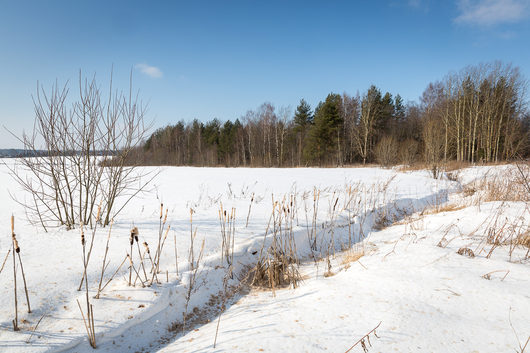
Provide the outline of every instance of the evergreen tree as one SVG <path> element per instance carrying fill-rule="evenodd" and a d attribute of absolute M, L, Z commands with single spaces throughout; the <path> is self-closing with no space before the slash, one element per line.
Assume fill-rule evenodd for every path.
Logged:
<path fill-rule="evenodd" d="M 313 116 L 312 114 L 310 105 L 303 99 L 301 99 L 300 103 L 297 108 L 294 116 L 294 120 L 295 126 L 301 130 L 305 130 L 309 125 L 313 123 Z"/>
<path fill-rule="evenodd" d="M 339 94 L 330 93 L 324 102 L 319 103 L 315 112 L 314 123 L 309 132 L 308 142 L 304 151 L 305 156 L 307 160 L 321 164 L 325 162 L 325 158 L 338 150 L 340 136 L 340 132 L 343 120 L 341 114 L 342 98 Z"/>
<path fill-rule="evenodd" d="M 304 142 L 306 139 L 308 130 L 313 123 L 313 116 L 310 105 L 303 99 L 301 99 L 294 116 L 294 131 L 296 135 L 296 142 L 297 160 L 299 167 L 302 163 L 302 155 L 304 147 Z"/>

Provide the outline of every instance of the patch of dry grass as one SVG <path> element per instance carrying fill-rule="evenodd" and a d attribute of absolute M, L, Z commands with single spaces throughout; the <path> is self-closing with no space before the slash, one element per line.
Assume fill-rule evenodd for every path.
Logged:
<path fill-rule="evenodd" d="M 364 256 L 364 252 L 361 248 L 361 250 L 350 250 L 346 251 L 342 257 L 341 264 L 344 265 L 354 262 L 358 261 L 360 258 Z"/>

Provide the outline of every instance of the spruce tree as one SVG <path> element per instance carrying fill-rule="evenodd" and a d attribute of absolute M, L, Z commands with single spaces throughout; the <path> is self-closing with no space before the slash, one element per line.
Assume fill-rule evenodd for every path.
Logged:
<path fill-rule="evenodd" d="M 342 117 L 341 112 L 342 98 L 339 94 L 330 93 L 327 97 L 325 101 L 320 103 L 315 111 L 314 122 L 309 133 L 308 142 L 304 151 L 305 158 L 313 163 L 316 162 L 321 165 L 332 157 L 338 148 L 339 136 L 342 124 Z"/>

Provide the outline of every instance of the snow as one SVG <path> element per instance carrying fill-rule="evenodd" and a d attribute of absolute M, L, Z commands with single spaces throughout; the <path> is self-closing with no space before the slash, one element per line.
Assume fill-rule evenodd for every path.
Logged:
<path fill-rule="evenodd" d="M 458 172 L 460 183 L 443 178 L 435 181 L 427 171 L 407 172 L 375 168 L 353 168 L 247 169 L 172 167 L 145 170 L 159 172 L 150 191 L 133 200 L 115 220 L 110 239 L 109 265 L 106 278 L 115 270 L 129 249 L 129 230 L 138 226 L 141 242 L 147 241 L 153 252 L 158 238 L 160 202 L 168 209 L 168 223 L 171 227 L 160 265 L 159 284 L 144 288 L 127 286 L 128 270 L 126 265 L 104 291 L 100 299 L 93 299 L 98 351 L 224 352 L 269 351 L 344 351 L 380 322 L 376 337 L 370 336 L 373 351 L 421 352 L 432 351 L 505 352 L 519 348 L 516 333 L 523 344 L 530 331 L 530 267 L 523 247 L 517 247 L 510 255 L 508 246 L 498 246 L 487 259 L 492 246 L 486 240 L 487 234 L 528 231 L 530 220 L 528 205 L 523 202 L 461 202 L 461 208 L 448 212 L 421 211 L 437 209 L 450 202 L 466 201 L 461 186 L 491 175 L 503 175 L 507 166 L 468 168 Z M 84 292 L 76 291 L 83 271 L 79 230 L 53 229 L 47 233 L 27 222 L 24 211 L 8 194 L 24 197 L 4 166 L 0 164 L 0 226 L 5 235 L 0 238 L 0 262 L 10 247 L 10 215 L 15 215 L 15 227 L 29 288 L 32 313 L 27 313 L 22 283 L 18 282 L 19 320 L 21 331 L 13 332 L 13 276 L 10 257 L 0 276 L 0 352 L 72 351 L 91 352 L 76 299 L 85 304 Z M 243 291 L 229 300 L 219 322 L 217 345 L 213 348 L 219 313 L 217 309 L 226 269 L 220 266 L 221 237 L 218 213 L 221 202 L 225 210 L 236 209 L 235 253 L 236 273 L 240 274 L 256 261 L 255 251 L 261 248 L 272 209 L 272 200 L 281 200 L 286 195 L 296 195 L 296 223 L 293 228 L 304 280 L 298 288 Z M 327 269 L 326 261 L 313 262 L 307 237 L 306 214 L 311 215 L 315 188 L 321 192 L 317 217 L 321 242 L 328 243 L 332 226 L 337 256 L 331 259 L 331 276 L 323 276 Z M 205 248 L 196 291 L 192 294 L 189 306 L 190 325 L 183 333 L 178 325 L 183 319 L 187 278 L 191 272 L 186 263 L 190 239 L 190 208 L 193 208 L 193 230 L 197 229 L 196 252 L 204 239 Z M 346 191 L 351 184 L 358 190 L 353 229 L 357 240 L 365 236 L 353 249 L 365 251 L 359 261 L 343 261 L 349 251 L 339 252 L 348 239 Z M 95 296 L 109 228 L 97 230 L 88 276 L 91 297 Z M 329 217 L 335 198 L 340 209 L 333 225 Z M 464 247 L 472 250 L 476 256 L 471 258 L 456 253 Z M 178 248 L 179 276 L 175 268 L 174 237 Z M 245 226 L 250 200 L 254 194 L 248 226 Z M 390 226 L 381 230 L 377 226 L 382 219 Z"/>

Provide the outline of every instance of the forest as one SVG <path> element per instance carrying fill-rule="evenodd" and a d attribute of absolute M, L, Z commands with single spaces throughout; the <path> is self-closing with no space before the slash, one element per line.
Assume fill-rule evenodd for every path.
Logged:
<path fill-rule="evenodd" d="M 499 62 L 471 66 L 448 74 L 443 79 L 428 84 L 418 102 L 404 102 L 400 95 L 382 91 L 373 85 L 361 94 L 330 93 L 313 108 L 302 98 L 293 111 L 286 107 L 277 108 L 268 102 L 232 121 L 221 122 L 217 118 L 204 123 L 196 119 L 190 122 L 181 121 L 156 130 L 142 145 L 129 153 L 126 158 L 130 164 L 247 167 L 273 167 L 338 166 L 373 163 L 385 166 L 420 163 L 432 166 L 450 160 L 474 163 L 487 163 L 526 158 L 530 155 L 530 114 L 527 108 L 526 81 L 517 67 Z"/>

